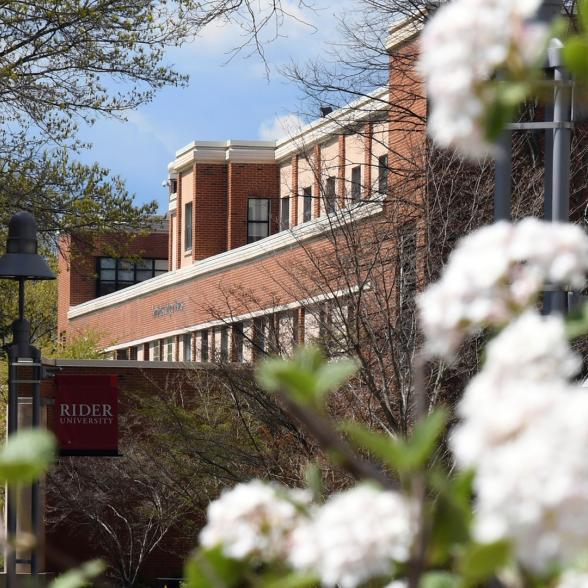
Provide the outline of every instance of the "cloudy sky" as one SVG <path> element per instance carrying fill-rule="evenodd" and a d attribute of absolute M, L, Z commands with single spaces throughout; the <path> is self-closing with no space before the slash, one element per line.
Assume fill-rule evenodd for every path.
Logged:
<path fill-rule="evenodd" d="M 237 26 L 212 24 L 196 42 L 169 52 L 168 59 L 179 71 L 191 75 L 188 88 L 171 88 L 163 90 L 152 103 L 128 114 L 128 121 L 99 120 L 93 127 L 82 129 L 82 138 L 94 145 L 82 158 L 86 162 L 97 161 L 125 179 L 129 190 L 135 194 L 138 202 L 157 199 L 162 213 L 166 210 L 166 193 L 160 183 L 165 179 L 167 165 L 174 157 L 175 151 L 194 140 L 273 139 L 279 130 L 281 117 L 289 117 L 300 109 L 300 96 L 295 86 L 279 75 L 279 66 L 293 60 L 300 61 L 320 57 L 326 46 L 337 39 L 335 15 L 348 8 L 351 0 L 315 0 L 314 11 L 300 13 L 294 0 L 287 8 L 301 20 L 287 19 L 280 31 L 281 37 L 267 46 L 267 60 L 271 70 L 268 81 L 263 62 L 256 56 L 239 55 L 227 63 L 229 50 L 239 42 L 240 31 Z"/>

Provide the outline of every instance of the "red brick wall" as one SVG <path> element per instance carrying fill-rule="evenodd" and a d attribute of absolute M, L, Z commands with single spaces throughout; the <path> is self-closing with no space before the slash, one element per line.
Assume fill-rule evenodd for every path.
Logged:
<path fill-rule="evenodd" d="M 212 164 L 198 163 L 195 167 L 193 215 L 193 237 L 192 260 L 200 260 L 225 251 L 227 247 L 227 193 L 228 187 L 227 164 Z"/>
<path fill-rule="evenodd" d="M 176 284 L 167 288 L 70 320 L 69 329 L 75 331 L 89 329 L 106 334 L 103 343 L 107 345 L 156 336 L 161 333 L 189 327 L 218 318 L 218 313 L 239 315 L 260 308 L 266 308 L 308 297 L 313 288 L 313 257 L 329 250 L 332 242 L 325 238 L 305 243 L 305 251 L 301 251 L 298 244 L 257 260 L 231 267 L 226 270 L 212 273 Z M 156 318 L 153 317 L 153 309 L 176 301 L 184 301 L 184 310 Z M 232 297 L 230 309 L 226 303 L 227 293 L 237 291 L 243 299 Z"/>
<path fill-rule="evenodd" d="M 228 163 L 228 170 L 227 250 L 235 249 L 247 243 L 247 223 L 248 201 L 250 197 L 270 198 L 272 210 L 279 208 L 279 170 L 276 164 L 230 163 Z"/>
<path fill-rule="evenodd" d="M 166 233 L 157 232 L 143 235 L 137 235 L 123 234 L 124 242 L 117 246 L 117 241 L 121 241 L 121 235 L 104 236 L 96 237 L 79 236 L 70 238 L 64 236 L 61 240 L 62 245 L 58 263 L 58 334 L 67 329 L 67 313 L 70 307 L 96 298 L 96 257 L 103 255 L 112 255 L 112 249 L 118 250 L 123 255 L 166 259 L 168 255 L 168 237 Z"/>

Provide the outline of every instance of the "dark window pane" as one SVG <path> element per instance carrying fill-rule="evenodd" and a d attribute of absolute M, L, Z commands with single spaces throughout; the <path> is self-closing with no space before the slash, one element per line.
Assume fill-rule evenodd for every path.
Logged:
<path fill-rule="evenodd" d="M 140 282 L 149 279 L 153 277 L 153 271 L 149 270 L 150 271 L 138 270 L 137 270 L 136 274 L 136 278 L 137 282 Z"/>
<path fill-rule="evenodd" d="M 188 333 L 183 335 L 183 361 L 192 361 L 192 334 Z"/>
<path fill-rule="evenodd" d="M 361 166 L 357 166 L 352 169 L 352 201 L 355 202 L 359 201 L 361 198 Z"/>
<path fill-rule="evenodd" d="M 203 330 L 201 333 L 201 361 L 206 363 L 209 359 L 209 346 L 208 341 L 209 335 L 208 330 Z"/>
<path fill-rule="evenodd" d="M 240 322 L 233 325 L 233 361 L 238 362 L 243 362 L 243 353 L 244 339 L 243 324 L 244 323 Z"/>
<path fill-rule="evenodd" d="M 280 202 L 281 209 L 280 212 L 280 230 L 285 230 L 289 228 L 290 222 L 290 202 L 289 198 L 282 198 Z"/>
<path fill-rule="evenodd" d="M 333 177 L 329 177 L 326 182 L 325 199 L 325 209 L 327 214 L 332 212 L 335 210 L 336 198 L 336 179 Z"/>
<path fill-rule="evenodd" d="M 114 269 L 116 266 L 116 260 L 112 258 L 100 258 L 100 268 L 105 269 Z"/>
<path fill-rule="evenodd" d="M 267 222 L 269 215 L 269 199 L 251 198 L 248 202 L 248 219 L 251 221 L 262 221 Z"/>
<path fill-rule="evenodd" d="M 311 220 L 312 214 L 312 191 L 311 187 L 306 187 L 308 188 L 304 188 L 303 195 L 303 222 L 307 222 Z"/>
<path fill-rule="evenodd" d="M 148 271 L 146 270 L 152 271 L 153 267 L 153 260 L 151 259 L 138 259 L 136 263 L 136 268 L 139 270 Z"/>
<path fill-rule="evenodd" d="M 221 361 L 228 361 L 228 327 L 222 327 L 220 335 L 220 357 Z"/>
<path fill-rule="evenodd" d="M 388 159 L 387 155 L 383 155 L 378 158 L 378 192 L 381 194 L 386 194 L 388 189 Z"/>
<path fill-rule="evenodd" d="M 185 204 L 184 215 L 184 248 L 186 251 L 192 249 L 192 203 L 190 202 Z"/>
<path fill-rule="evenodd" d="M 100 279 L 103 281 L 112 281 L 114 282 L 116 278 L 116 271 L 114 270 L 101 270 L 100 273 Z"/>
<path fill-rule="evenodd" d="M 250 243 L 257 241 L 268 236 L 269 234 L 270 210 L 270 204 L 269 199 L 251 198 L 248 202 L 248 235 L 247 242 Z"/>

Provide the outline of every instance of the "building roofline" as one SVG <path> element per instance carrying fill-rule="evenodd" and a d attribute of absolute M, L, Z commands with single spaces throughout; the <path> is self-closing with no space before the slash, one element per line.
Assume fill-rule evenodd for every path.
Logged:
<path fill-rule="evenodd" d="M 323 117 L 317 119 L 290 135 L 274 141 L 244 141 L 240 140 L 218 141 L 194 141 L 177 151 L 175 160 L 169 163 L 168 170 L 171 175 L 195 162 L 224 163 L 231 161 L 238 163 L 269 163 L 280 162 L 301 149 L 308 149 L 318 142 L 341 133 L 342 129 L 372 118 L 379 113 L 385 112 L 388 108 L 388 99 L 389 91 L 386 86 L 375 90 L 369 94 L 361 97 Z"/>
<path fill-rule="evenodd" d="M 406 16 L 390 27 L 388 37 L 386 41 L 386 49 L 389 51 L 396 49 L 413 39 L 422 31 L 424 24 L 417 16 Z"/>

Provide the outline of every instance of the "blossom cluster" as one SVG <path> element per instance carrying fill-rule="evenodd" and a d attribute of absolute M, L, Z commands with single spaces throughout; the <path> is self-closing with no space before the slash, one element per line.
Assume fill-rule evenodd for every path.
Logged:
<path fill-rule="evenodd" d="M 487 344 L 484 368 L 470 381 L 457 408 L 461 421 L 452 431 L 450 445 L 458 466 L 475 470 L 476 513 L 474 531 L 477 540 L 485 543 L 507 538 L 514 545 L 517 557 L 528 569 L 541 573 L 556 565 L 570 565 L 588 553 L 588 448 L 588 394 L 570 380 L 580 371 L 581 359 L 569 346 L 562 316 L 541 317 L 535 308 L 536 298 L 546 284 L 584 288 L 588 268 L 588 238 L 580 227 L 567 224 L 547 223 L 529 217 L 517 224 L 502 222 L 479 230 L 462 239 L 450 257 L 439 281 L 427 289 L 418 300 L 428 350 L 431 355 L 451 356 L 465 336 L 488 326 L 503 329 Z"/>
<path fill-rule="evenodd" d="M 231 558 L 272 562 L 278 557 L 288 562 L 295 570 L 314 573 L 320 578 L 322 585 L 330 587 L 354 588 L 373 577 L 392 575 L 397 562 L 405 562 L 409 559 L 414 529 L 414 514 L 407 499 L 398 493 L 362 485 L 334 495 L 321 506 L 310 506 L 306 493 L 255 480 L 248 483 L 240 484 L 209 505 L 207 524 L 201 533 L 201 544 L 205 547 L 221 546 L 224 554 Z M 400 588 L 401 582 L 392 582 L 391 587 Z"/>
<path fill-rule="evenodd" d="M 541 4 L 541 0 L 454 0 L 438 9 L 425 28 L 421 38 L 421 50 L 420 69 L 426 81 L 427 90 L 431 100 L 432 109 L 428 123 L 429 131 L 435 141 L 442 147 L 454 147 L 467 157 L 474 158 L 494 154 L 495 148 L 486 138 L 485 115 L 497 99 L 496 86 L 486 83 L 500 68 L 507 69 L 513 63 L 519 68 L 536 65 L 545 49 L 548 31 L 547 27 L 541 24 L 529 22 Z"/>
<path fill-rule="evenodd" d="M 535 302 L 545 284 L 569 286 L 580 290 L 585 284 L 588 267 L 588 237 L 580 227 L 563 223 L 548 223 L 532 218 L 527 218 L 515 224 L 503 221 L 483 228 L 463 238 L 452 253 L 439 281 L 427 288 L 418 299 L 421 322 L 426 340 L 426 349 L 430 355 L 451 357 L 467 334 L 472 334 L 487 326 L 503 326 Z"/>

